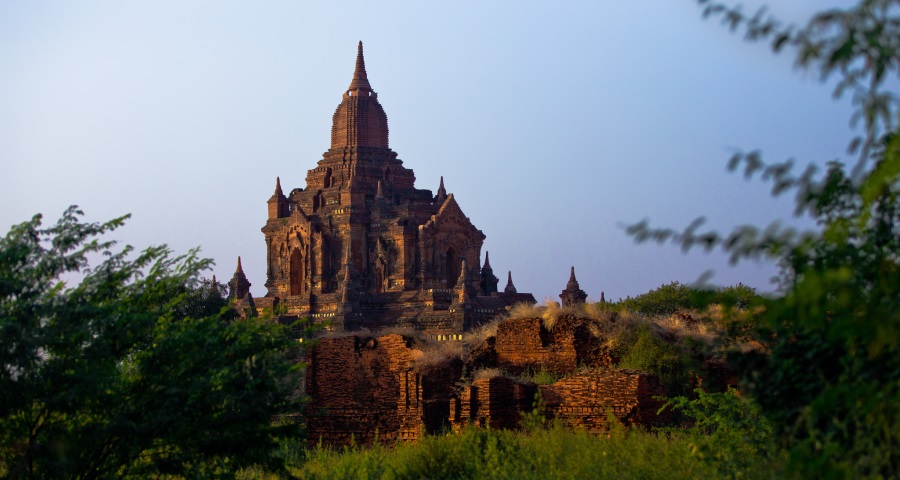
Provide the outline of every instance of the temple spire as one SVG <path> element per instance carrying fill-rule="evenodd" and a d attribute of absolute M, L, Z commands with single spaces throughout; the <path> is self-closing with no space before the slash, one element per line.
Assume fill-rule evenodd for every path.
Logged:
<path fill-rule="evenodd" d="M 275 191 L 273 195 L 279 197 L 283 196 L 283 193 L 282 188 L 280 182 L 280 177 L 276 177 L 276 184 Z"/>
<path fill-rule="evenodd" d="M 289 207 L 287 199 L 283 193 L 280 181 L 280 177 L 276 177 L 276 184 L 274 193 L 267 202 L 268 204 L 268 218 L 270 219 L 283 218 L 289 216 Z"/>
<path fill-rule="evenodd" d="M 241 258 L 239 255 L 236 270 L 231 280 L 227 284 L 229 292 L 228 298 L 239 301 L 249 294 L 249 290 L 251 285 L 243 271 L 241 262 Z"/>
<path fill-rule="evenodd" d="M 436 196 L 436 203 L 441 204 L 447 197 L 446 190 L 444 184 L 443 175 L 440 178 L 440 184 Z"/>
<path fill-rule="evenodd" d="M 378 180 L 377 184 L 377 188 L 375 198 L 378 199 L 384 198 L 382 184 L 381 180 Z"/>
<path fill-rule="evenodd" d="M 480 275 L 480 280 L 481 294 L 486 296 L 498 292 L 498 286 L 499 280 L 493 273 L 493 271 L 490 265 L 489 254 L 486 250 L 485 255 L 485 261 L 482 267 Z"/>
<path fill-rule="evenodd" d="M 349 87 L 350 92 L 359 90 L 368 91 L 372 90 L 367 78 L 364 59 L 362 42 L 360 41 L 358 45 L 358 53 L 356 61 L 356 65 L 352 81 Z"/>
<path fill-rule="evenodd" d="M 513 294 L 517 293 L 516 287 L 514 286 L 513 281 L 511 275 L 511 271 L 508 271 L 508 281 L 506 286 L 504 290 L 505 293 L 509 294 Z"/>
<path fill-rule="evenodd" d="M 563 306 L 573 306 L 585 303 L 587 295 L 584 291 L 580 289 L 580 286 L 575 276 L 574 266 L 571 267 L 570 277 L 565 290 L 564 289 L 560 295 Z"/>

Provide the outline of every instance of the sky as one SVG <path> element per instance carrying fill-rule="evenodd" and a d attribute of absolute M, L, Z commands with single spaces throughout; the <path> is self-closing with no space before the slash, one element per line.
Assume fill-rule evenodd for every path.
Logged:
<path fill-rule="evenodd" d="M 766 225 L 774 220 L 806 228 L 811 222 L 792 217 L 792 198 L 772 198 L 767 185 L 727 171 L 726 164 L 734 149 L 760 150 L 770 162 L 795 158 L 799 164 L 841 159 L 852 136 L 849 101 L 832 99 L 831 88 L 811 73 L 794 70 L 790 51 L 775 57 L 766 45 L 747 43 L 714 20 L 703 20 L 696 2 L 664 0 L 525 2 L 468 2 L 120 1 L 38 2 L 10 0 L 0 5 L 0 231 L 40 213 L 52 224 L 69 205 L 79 204 L 87 221 L 103 221 L 129 212 L 133 217 L 110 237 L 139 249 L 166 243 L 178 254 L 197 246 L 217 263 L 212 272 L 223 282 L 232 276 L 239 254 L 254 296 L 265 295 L 265 243 L 261 231 L 277 175 L 286 191 L 305 186 L 306 173 L 330 146 L 331 117 L 351 79 L 358 41 L 363 40 L 368 76 L 389 118 L 390 146 L 416 175 L 416 187 L 436 190 L 441 176 L 467 215 L 487 236 L 484 247 L 503 286 L 509 269 L 519 291 L 557 300 L 573 266 L 590 300 L 632 297 L 673 281 L 691 283 L 710 270 L 714 285 L 746 284 L 765 292 L 775 289 L 770 280 L 778 269 L 770 263 L 746 262 L 731 266 L 723 253 L 683 252 L 675 245 L 635 244 L 624 228 L 646 218 L 653 226 L 682 228 L 701 215 L 710 227 L 724 232 L 743 224 Z M 770 5 L 770 11 L 787 22 L 802 23 L 817 9 L 851 4 L 845 0 L 789 0 Z M 744 7 L 750 12 L 764 3 L 747 1 Z"/>

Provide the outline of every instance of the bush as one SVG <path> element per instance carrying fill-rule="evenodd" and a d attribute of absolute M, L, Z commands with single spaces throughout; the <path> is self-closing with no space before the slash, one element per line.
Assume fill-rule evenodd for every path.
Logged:
<path fill-rule="evenodd" d="M 616 303 L 618 308 L 641 313 L 647 315 L 670 315 L 682 309 L 689 309 L 693 307 L 692 300 L 692 290 L 678 281 L 667 284 L 665 284 L 656 289 L 633 298 L 629 297 Z"/>
<path fill-rule="evenodd" d="M 686 419 L 687 429 L 668 429 L 691 440 L 697 448 L 695 455 L 704 460 L 718 466 L 722 474 L 749 469 L 762 459 L 772 459 L 776 454 L 775 438 L 771 424 L 762 414 L 758 405 L 749 399 L 740 397 L 735 389 L 730 389 L 722 393 L 708 393 L 701 389 L 695 389 L 694 394 L 697 398 L 691 399 L 681 396 L 670 399 L 664 408 L 672 408 Z"/>
<path fill-rule="evenodd" d="M 627 330 L 622 330 L 615 340 L 612 357 L 618 359 L 616 367 L 637 370 L 658 375 L 667 388 L 670 395 L 686 394 L 690 387 L 690 373 L 696 369 L 687 349 L 681 346 L 666 342 L 658 335 L 650 325 L 646 324 Z"/>

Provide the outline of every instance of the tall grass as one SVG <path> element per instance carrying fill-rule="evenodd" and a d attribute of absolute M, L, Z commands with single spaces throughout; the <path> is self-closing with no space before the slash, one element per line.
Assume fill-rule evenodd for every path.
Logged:
<path fill-rule="evenodd" d="M 765 458 L 742 458 L 740 463 L 728 463 L 728 456 L 700 455 L 697 446 L 703 439 L 682 435 L 659 435 L 636 430 L 613 429 L 608 437 L 598 437 L 582 431 L 572 431 L 559 426 L 531 431 L 504 431 L 470 428 L 457 435 L 429 436 L 414 444 L 401 444 L 394 447 L 378 446 L 366 449 L 346 449 L 340 450 L 316 449 L 308 451 L 304 462 L 292 471 L 300 478 L 311 479 L 580 479 L 615 479 L 628 478 L 657 479 L 774 478 L 778 476 L 778 464 Z M 730 448 L 730 445 L 719 445 L 714 448 Z"/>

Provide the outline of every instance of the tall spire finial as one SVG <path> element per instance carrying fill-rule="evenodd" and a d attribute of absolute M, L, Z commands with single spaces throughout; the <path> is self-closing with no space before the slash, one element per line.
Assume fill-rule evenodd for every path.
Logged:
<path fill-rule="evenodd" d="M 446 190 L 444 184 L 443 175 L 440 178 L 440 184 L 436 195 L 436 199 L 437 203 L 441 204 L 446 199 L 447 195 Z"/>
<path fill-rule="evenodd" d="M 275 190 L 274 195 L 279 196 L 283 196 L 283 193 L 282 188 L 280 182 L 280 177 L 276 177 L 276 186 Z"/>
<path fill-rule="evenodd" d="M 239 255 L 238 258 L 236 272 L 242 272 L 241 258 Z"/>
<path fill-rule="evenodd" d="M 483 267 L 484 268 L 491 268 L 490 266 L 489 257 L 489 253 L 487 250 L 485 253 L 485 261 Z"/>
<path fill-rule="evenodd" d="M 350 91 L 364 90 L 365 91 L 371 91 L 371 87 L 368 81 L 365 66 L 362 42 L 360 41 L 358 45 L 358 53 L 356 61 L 356 65 L 352 81 L 349 87 Z"/>
<path fill-rule="evenodd" d="M 517 293 L 516 287 L 514 286 L 513 281 L 511 275 L 511 271 L 508 271 L 508 279 L 507 284 L 504 290 L 505 293 L 509 294 L 513 294 Z"/>
<path fill-rule="evenodd" d="M 378 199 L 384 198 L 382 184 L 381 180 L 378 180 L 375 198 Z"/>

